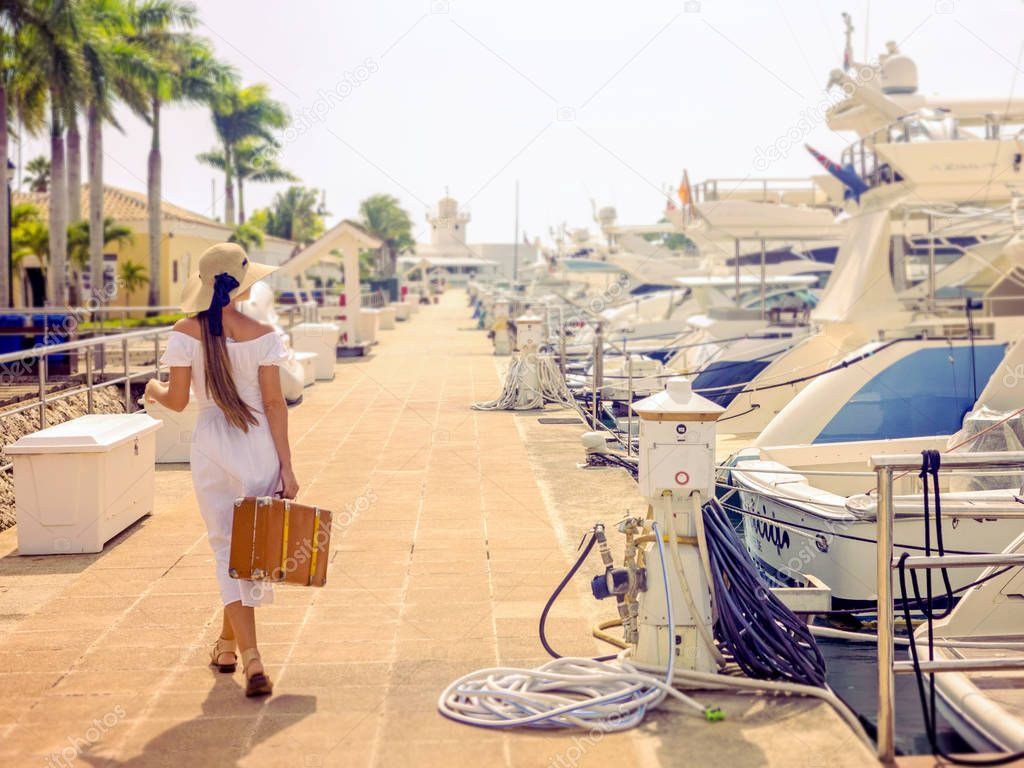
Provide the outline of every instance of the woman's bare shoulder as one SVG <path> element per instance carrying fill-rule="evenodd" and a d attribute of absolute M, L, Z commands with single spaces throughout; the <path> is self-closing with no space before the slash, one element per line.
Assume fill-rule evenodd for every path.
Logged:
<path fill-rule="evenodd" d="M 275 331 L 273 326 L 257 321 L 244 315 L 239 314 L 235 320 L 231 335 L 234 340 L 239 342 L 252 341 Z"/>
<path fill-rule="evenodd" d="M 201 332 L 199 323 L 197 319 L 193 317 L 188 317 L 177 320 L 174 325 L 173 330 L 184 334 L 198 340 L 200 337 Z"/>

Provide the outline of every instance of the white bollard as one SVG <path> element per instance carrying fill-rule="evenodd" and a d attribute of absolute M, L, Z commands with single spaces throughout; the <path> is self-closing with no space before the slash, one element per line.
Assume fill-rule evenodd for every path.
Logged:
<path fill-rule="evenodd" d="M 669 380 L 666 390 L 634 403 L 631 408 L 640 416 L 638 486 L 650 505 L 646 530 L 650 531 L 650 519 L 656 522 L 664 540 L 674 627 L 675 649 L 669 647 L 668 615 L 660 560 L 656 542 L 645 543 L 646 589 L 638 595 L 637 640 L 634 656 L 639 662 L 666 668 L 672 651 L 676 654 L 675 665 L 702 672 L 714 672 L 717 667 L 707 642 L 712 632 L 711 598 L 706 569 L 697 545 L 699 500 L 708 498 L 715 491 L 714 458 L 717 419 L 725 409 L 692 391 L 689 380 L 679 377 Z"/>
<path fill-rule="evenodd" d="M 526 403 L 537 400 L 538 394 L 541 390 L 538 372 L 538 350 L 541 340 L 541 318 L 530 315 L 525 315 L 516 319 L 516 340 L 519 358 L 522 364 L 522 372 L 520 380 L 519 399 L 519 406 L 524 407 Z"/>
<path fill-rule="evenodd" d="M 494 335 L 494 354 L 498 356 L 506 356 L 512 353 L 512 341 L 510 323 L 510 303 L 508 299 L 497 299 L 494 304 L 494 319 L 491 325 Z"/>

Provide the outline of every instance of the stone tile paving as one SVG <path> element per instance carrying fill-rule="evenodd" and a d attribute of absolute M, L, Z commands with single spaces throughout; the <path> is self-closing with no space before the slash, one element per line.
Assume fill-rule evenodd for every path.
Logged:
<path fill-rule="evenodd" d="M 155 513 L 110 543 L 97 555 L 19 558 L 13 530 L 0 535 L 0 766 L 85 766 L 463 766 L 697 765 L 858 766 L 873 762 L 826 706 L 714 694 L 731 718 L 712 727 L 667 706 L 636 731 L 619 735 L 485 732 L 448 721 L 435 712 L 437 695 L 452 678 L 483 665 L 542 663 L 535 623 L 546 598 L 572 561 L 580 534 L 598 518 L 610 523 L 642 501 L 620 470 L 581 472 L 578 427 L 539 425 L 535 414 L 477 413 L 468 404 L 494 396 L 500 368 L 483 333 L 473 332 L 462 293 L 451 293 L 394 330 L 385 332 L 370 358 L 339 363 L 334 382 L 316 384 L 289 418 L 302 498 L 337 511 L 329 584 L 321 590 L 279 588 L 275 604 L 258 612 L 261 649 L 276 686 L 275 696 L 258 702 L 243 699 L 241 674 L 217 675 L 206 666 L 206 650 L 219 631 L 220 609 L 210 556 L 185 467 L 158 468 Z M 551 636 L 565 653 L 593 654 L 600 649 L 588 630 L 610 610 L 586 598 L 582 578 L 563 597 L 552 616 Z"/>

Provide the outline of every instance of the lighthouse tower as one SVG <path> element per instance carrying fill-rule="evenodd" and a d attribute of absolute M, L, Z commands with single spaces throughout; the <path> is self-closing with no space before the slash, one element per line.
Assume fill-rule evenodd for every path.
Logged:
<path fill-rule="evenodd" d="M 431 227 L 431 243 L 434 253 L 441 256 L 462 256 L 466 254 L 467 232 L 467 225 L 470 219 L 469 212 L 460 212 L 456 199 L 446 196 L 439 200 L 436 211 L 432 213 L 428 213 L 426 218 Z"/>

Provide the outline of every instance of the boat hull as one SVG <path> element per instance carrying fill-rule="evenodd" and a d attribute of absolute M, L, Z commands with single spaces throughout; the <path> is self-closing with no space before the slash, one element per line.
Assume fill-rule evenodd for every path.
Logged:
<path fill-rule="evenodd" d="M 872 606 L 877 599 L 876 562 L 876 522 L 834 512 L 818 513 L 803 504 L 793 504 L 753 490 L 737 491 L 743 522 L 744 544 L 767 580 L 778 586 L 804 586 L 810 573 L 825 582 L 832 589 L 834 608 Z M 948 553 L 985 553 L 998 551 L 1022 532 L 1023 522 L 1011 519 L 988 519 L 980 521 L 943 516 L 943 535 L 945 548 Z M 925 534 L 923 517 L 897 519 L 893 524 L 894 558 L 898 559 L 904 552 L 913 555 L 923 554 Z M 948 573 L 953 588 L 957 589 L 979 578 L 981 569 L 950 569 Z M 941 580 L 935 575 L 933 591 L 939 597 Z"/>

